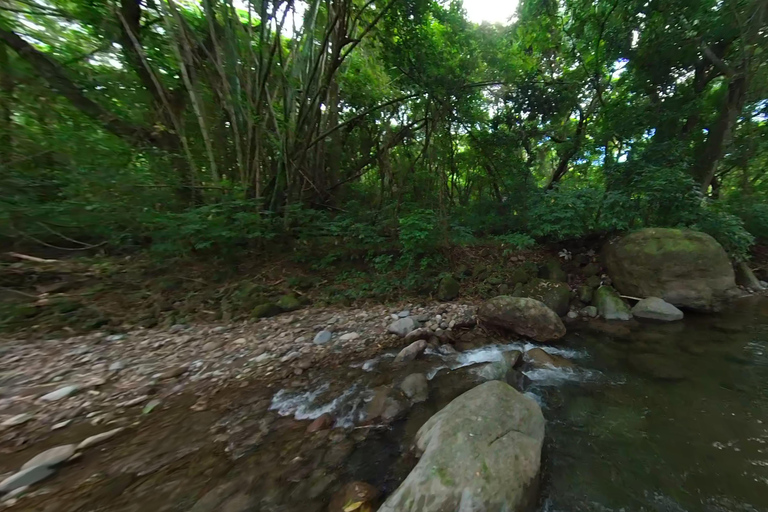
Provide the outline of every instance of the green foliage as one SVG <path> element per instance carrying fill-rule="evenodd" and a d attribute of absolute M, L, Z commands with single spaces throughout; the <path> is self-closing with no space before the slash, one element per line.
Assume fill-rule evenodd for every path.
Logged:
<path fill-rule="evenodd" d="M 702 209 L 696 222 L 692 227 L 708 234 L 715 238 L 725 249 L 728 254 L 736 261 L 745 261 L 749 259 L 749 250 L 755 241 L 755 237 L 751 233 L 745 229 L 743 220 L 729 213 L 713 208 Z"/>
<path fill-rule="evenodd" d="M 438 226 L 438 219 L 436 213 L 431 210 L 416 210 L 409 213 L 401 215 L 399 219 L 399 241 L 402 247 L 404 256 L 409 263 L 413 263 L 420 257 L 435 250 L 440 242 L 440 232 Z"/>
<path fill-rule="evenodd" d="M 512 233 L 508 234 L 495 236 L 494 239 L 506 246 L 509 246 L 514 249 L 522 250 L 530 248 L 534 246 L 537 242 L 530 236 L 523 233 Z"/>

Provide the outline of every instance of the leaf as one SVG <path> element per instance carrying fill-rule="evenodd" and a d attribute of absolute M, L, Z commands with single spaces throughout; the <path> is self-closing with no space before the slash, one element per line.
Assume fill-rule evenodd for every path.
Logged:
<path fill-rule="evenodd" d="M 361 507 L 366 503 L 362 501 L 357 501 L 359 502 L 351 502 L 344 506 L 343 511 L 344 512 L 352 512 L 361 509 Z"/>
<path fill-rule="evenodd" d="M 144 407 L 142 411 L 142 414 L 148 414 L 152 412 L 158 405 L 160 405 L 161 401 L 157 399 L 154 399 L 147 403 Z"/>

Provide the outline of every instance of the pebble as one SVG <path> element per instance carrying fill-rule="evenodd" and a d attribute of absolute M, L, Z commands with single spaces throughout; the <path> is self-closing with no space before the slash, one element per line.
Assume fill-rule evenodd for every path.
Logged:
<path fill-rule="evenodd" d="M 404 311 L 400 311 L 397 315 L 398 318 L 405 318 L 411 315 L 409 310 L 402 310 Z"/>
<path fill-rule="evenodd" d="M 3 422 L 0 426 L 5 427 L 10 427 L 20 425 L 32 419 L 33 415 L 26 413 L 21 414 L 17 415 L 8 419 Z"/>
<path fill-rule="evenodd" d="M 71 424 L 73 420 L 69 419 L 55 424 L 51 427 L 51 430 L 58 430 L 66 427 L 70 424 Z"/>
<path fill-rule="evenodd" d="M 0 482 L 0 493 L 5 493 L 34 484 L 52 475 L 55 471 L 49 467 L 45 466 L 35 466 L 20 471 Z"/>
<path fill-rule="evenodd" d="M 23 465 L 21 469 L 25 470 L 33 467 L 40 466 L 50 467 L 55 466 L 71 458 L 74 454 L 76 450 L 76 445 L 72 444 L 54 447 L 39 454 L 31 459 Z"/>
<path fill-rule="evenodd" d="M 314 338 L 313 343 L 316 345 L 323 345 L 331 341 L 332 336 L 332 332 L 328 330 L 323 330 L 318 332 Z"/>
<path fill-rule="evenodd" d="M 111 364 L 108 368 L 109 371 L 119 371 L 125 368 L 125 367 L 124 363 L 120 361 L 116 361 Z"/>
<path fill-rule="evenodd" d="M 159 379 L 169 379 L 177 377 L 182 375 L 188 371 L 189 367 L 187 365 L 184 365 L 169 369 L 159 375 Z"/>
<path fill-rule="evenodd" d="M 359 338 L 360 334 L 356 332 L 351 332 L 341 336 L 340 339 L 343 341 L 351 341 Z"/>
<path fill-rule="evenodd" d="M 124 334 L 116 334 L 108 336 L 107 336 L 104 341 L 111 342 L 116 342 L 124 340 L 127 336 Z"/>
<path fill-rule="evenodd" d="M 73 394 L 79 390 L 79 386 L 75 385 L 70 385 L 58 389 L 39 398 L 44 401 L 54 402 L 69 396 Z"/>
<path fill-rule="evenodd" d="M 120 427 L 106 432 L 89 437 L 82 441 L 76 448 L 77 451 L 83 450 L 92 446 L 102 443 L 115 436 L 124 430 L 124 427 Z"/>
<path fill-rule="evenodd" d="M 202 350 L 206 351 L 207 352 L 212 351 L 217 349 L 221 346 L 219 342 L 211 341 L 206 343 L 202 346 Z"/>

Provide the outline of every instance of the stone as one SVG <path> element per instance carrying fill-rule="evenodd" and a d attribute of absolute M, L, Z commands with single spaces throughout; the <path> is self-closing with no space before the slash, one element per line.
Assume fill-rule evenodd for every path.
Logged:
<path fill-rule="evenodd" d="M 560 282 L 548 281 L 540 279 L 535 279 L 526 284 L 522 289 L 522 296 L 534 299 L 543 303 L 558 315 L 562 317 L 568 313 L 571 296 L 571 292 L 570 288 L 567 284 Z"/>
<path fill-rule="evenodd" d="M 525 359 L 536 367 L 549 366 L 557 368 L 574 368 L 575 366 L 572 362 L 565 358 L 557 355 L 548 353 L 544 350 L 540 348 L 535 348 L 528 350 L 525 354 Z"/>
<path fill-rule="evenodd" d="M 395 334 L 403 338 L 408 334 L 414 330 L 418 328 L 418 322 L 414 319 L 410 317 L 399 319 L 391 323 L 388 327 L 387 331 L 390 333 Z"/>
<path fill-rule="evenodd" d="M 567 275 L 561 266 L 559 261 L 555 259 L 550 259 L 540 266 L 538 272 L 538 277 L 547 280 L 555 282 L 567 282 Z"/>
<path fill-rule="evenodd" d="M 340 336 L 340 340 L 345 341 L 350 341 L 358 339 L 360 336 L 360 334 L 356 332 L 350 332 Z"/>
<path fill-rule="evenodd" d="M 575 320 L 575 319 L 579 318 L 579 316 L 578 312 L 574 311 L 569 311 L 566 317 L 571 320 Z"/>
<path fill-rule="evenodd" d="M 127 336 L 124 334 L 116 334 L 105 337 L 105 341 L 110 342 L 116 342 L 124 340 Z"/>
<path fill-rule="evenodd" d="M 440 280 L 436 295 L 438 300 L 445 302 L 455 300 L 459 295 L 460 285 L 458 281 L 451 276 L 445 276 Z"/>
<path fill-rule="evenodd" d="M 582 285 L 577 288 L 576 295 L 579 301 L 585 304 L 590 304 L 592 300 L 594 292 L 594 288 L 587 285 Z"/>
<path fill-rule="evenodd" d="M 412 331 L 405 336 L 404 341 L 407 343 L 411 343 L 418 340 L 423 339 L 429 340 L 434 334 L 432 330 L 428 328 L 419 328 Z"/>
<path fill-rule="evenodd" d="M 522 364 L 522 357 L 523 355 L 521 351 L 517 350 L 510 350 L 512 351 L 507 351 L 502 354 L 502 357 L 511 368 L 516 368 Z"/>
<path fill-rule="evenodd" d="M 21 469 L 24 470 L 38 466 L 52 467 L 68 460 L 76 453 L 76 445 L 71 444 L 54 447 L 39 454 L 31 459 L 23 465 Z"/>
<path fill-rule="evenodd" d="M 580 311 L 581 315 L 590 318 L 595 318 L 599 315 L 598 310 L 595 306 L 588 306 L 586 307 L 585 307 Z"/>
<path fill-rule="evenodd" d="M 1 423 L 0 422 L 0 427 L 11 427 L 20 425 L 34 418 L 33 414 L 26 413 L 22 413 L 7 419 Z"/>
<path fill-rule="evenodd" d="M 75 393 L 80 389 L 78 385 L 69 385 L 58 389 L 41 397 L 40 396 L 40 400 L 51 402 L 57 401 L 67 397 Z"/>
<path fill-rule="evenodd" d="M 397 314 L 398 318 L 405 318 L 410 316 L 410 311 L 408 310 L 405 310 L 401 311 Z"/>
<path fill-rule="evenodd" d="M 283 312 L 281 307 L 274 303 L 265 303 L 255 306 L 251 313 L 251 316 L 256 319 L 273 317 Z"/>
<path fill-rule="evenodd" d="M 326 344 L 331 341 L 333 333 L 328 330 L 322 330 L 317 333 L 312 341 L 316 345 L 322 345 Z"/>
<path fill-rule="evenodd" d="M 175 367 L 171 368 L 163 372 L 158 377 L 163 380 L 175 378 L 182 375 L 188 371 L 189 367 L 185 365 Z"/>
<path fill-rule="evenodd" d="M 619 295 L 614 288 L 604 285 L 599 288 L 595 291 L 592 303 L 597 309 L 600 316 L 607 320 L 620 320 L 624 321 L 629 320 L 633 317 L 629 307 Z"/>
<path fill-rule="evenodd" d="M 407 397 L 414 403 L 418 403 L 426 401 L 429 396 L 428 382 L 424 374 L 419 373 L 415 373 L 407 376 L 400 384 L 400 388 Z"/>
<path fill-rule="evenodd" d="M 476 512 L 493 512 L 497 511 L 520 512 L 531 510 L 536 505 L 545 422 L 540 408 L 533 399 L 516 391 L 508 384 L 498 381 L 491 381 L 480 385 L 461 395 L 427 421 L 418 431 L 415 441 L 416 450 L 421 454 L 419 462 L 398 488 L 386 501 L 378 512 L 436 512 L 466 510 Z"/>
<path fill-rule="evenodd" d="M 108 368 L 109 371 L 119 371 L 124 369 L 125 368 L 125 364 L 123 362 L 119 361 L 114 361 L 116 362 L 111 363 Z"/>
<path fill-rule="evenodd" d="M 478 309 L 478 317 L 483 324 L 493 327 L 513 332 L 540 342 L 554 341 L 563 337 L 566 333 L 566 329 L 558 315 L 541 302 L 530 298 L 521 298 L 506 296 L 500 296 L 487 301 Z"/>
<path fill-rule="evenodd" d="M 601 286 L 602 282 L 601 278 L 598 276 L 590 276 L 585 282 L 586 285 L 592 288 L 597 288 Z"/>
<path fill-rule="evenodd" d="M 302 304 L 300 300 L 293 295 L 289 294 L 285 294 L 279 298 L 276 304 L 281 310 L 285 312 L 289 312 L 297 310 L 301 308 Z"/>
<path fill-rule="evenodd" d="M 427 341 L 422 339 L 423 340 L 418 340 L 412 343 L 400 351 L 395 358 L 393 362 L 397 364 L 413 361 L 422 354 L 428 345 Z"/>
<path fill-rule="evenodd" d="M 514 269 L 511 274 L 510 279 L 510 283 L 513 287 L 519 283 L 526 284 L 531 278 L 528 271 L 523 267 L 521 266 Z"/>
<path fill-rule="evenodd" d="M 120 427 L 103 433 L 88 437 L 79 444 L 76 449 L 80 451 L 104 442 L 121 433 L 124 429 L 124 427 Z"/>
<path fill-rule="evenodd" d="M 328 413 L 324 413 L 313 421 L 307 428 L 307 433 L 314 433 L 323 430 L 327 430 L 331 428 L 334 424 L 334 418 Z"/>
<path fill-rule="evenodd" d="M 220 342 L 214 341 L 210 341 L 206 343 L 201 347 L 203 351 L 209 352 L 217 349 L 221 346 Z"/>
<path fill-rule="evenodd" d="M 362 512 L 366 510 L 372 510 L 372 504 L 379 498 L 380 494 L 379 490 L 371 485 L 364 482 L 351 482 L 338 491 L 332 498 L 328 508 L 328 512 L 350 512 L 350 506 L 354 504 L 361 504 L 358 508 L 353 509 L 351 512 Z"/>
<path fill-rule="evenodd" d="M 23 487 L 31 485 L 43 480 L 53 474 L 56 471 L 47 466 L 34 466 L 20 471 L 0 482 L 0 493 L 7 493 Z"/>
<path fill-rule="evenodd" d="M 734 271 L 727 254 L 720 244 L 709 235 L 696 231 L 681 229 L 648 228 L 629 234 L 618 241 L 607 245 L 604 250 L 606 267 L 616 289 L 624 295 L 638 297 L 658 297 L 677 307 L 701 311 L 717 311 L 738 294 L 736 287 Z"/>
<path fill-rule="evenodd" d="M 655 297 L 649 297 L 638 302 L 631 310 L 633 316 L 640 318 L 662 321 L 678 321 L 684 319 L 684 313 L 673 305 L 668 303 L 662 299 Z"/>
<path fill-rule="evenodd" d="M 458 353 L 457 351 L 452 345 L 448 344 L 443 344 L 438 347 L 438 352 L 443 355 L 455 355 Z"/>
<path fill-rule="evenodd" d="M 401 395 L 400 391 L 396 390 L 389 386 L 381 386 L 374 389 L 374 395 L 366 409 L 366 422 L 370 422 L 381 421 L 385 423 L 389 423 L 397 419 L 405 414 L 407 410 L 407 406 L 405 397 Z"/>

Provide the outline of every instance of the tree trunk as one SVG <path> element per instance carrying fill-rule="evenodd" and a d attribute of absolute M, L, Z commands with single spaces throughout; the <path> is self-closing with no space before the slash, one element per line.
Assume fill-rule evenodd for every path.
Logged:
<path fill-rule="evenodd" d="M 8 165 L 13 154 L 12 121 L 12 107 L 15 82 L 11 70 L 7 48 L 5 44 L 0 44 L 0 166 Z"/>
<path fill-rule="evenodd" d="M 707 194 L 713 181 L 718 164 L 722 158 L 731 139 L 733 129 L 744 105 L 747 89 L 747 80 L 744 74 L 740 73 L 733 76 L 728 86 L 728 91 L 724 98 L 714 125 L 709 128 L 708 135 L 703 145 L 697 153 L 697 157 L 692 171 L 694 177 L 701 188 L 702 193 Z"/>

